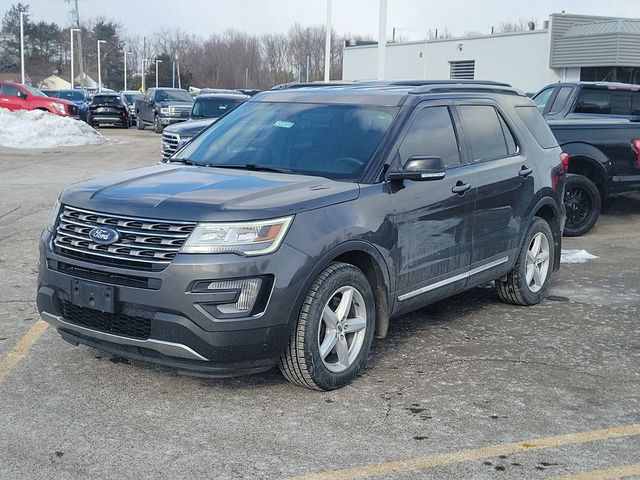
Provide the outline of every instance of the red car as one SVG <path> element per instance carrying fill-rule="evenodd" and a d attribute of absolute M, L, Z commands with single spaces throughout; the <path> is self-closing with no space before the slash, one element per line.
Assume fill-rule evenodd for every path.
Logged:
<path fill-rule="evenodd" d="M 43 110 L 59 116 L 68 116 L 78 118 L 79 114 L 78 106 L 67 100 L 49 97 L 37 89 L 17 83 L 5 82 L 0 82 L 0 108 L 5 108 L 12 111 L 19 110 Z"/>

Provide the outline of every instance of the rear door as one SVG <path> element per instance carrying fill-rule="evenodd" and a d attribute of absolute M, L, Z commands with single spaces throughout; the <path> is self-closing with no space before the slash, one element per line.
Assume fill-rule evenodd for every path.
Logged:
<path fill-rule="evenodd" d="M 470 283 L 479 284 L 495 278 L 505 271 L 518 252 L 522 231 L 527 228 L 526 221 L 527 210 L 534 197 L 534 173 L 535 165 L 532 159 L 526 156 L 515 133 L 515 129 L 505 112 L 500 109 L 499 105 L 489 100 L 458 102 L 456 108 L 464 129 L 464 136 L 470 160 L 474 165 L 477 178 L 477 196 L 473 240 L 473 249 L 470 268 Z"/>
<path fill-rule="evenodd" d="M 2 84 L 0 87 L 0 107 L 5 108 L 11 110 L 19 110 L 27 108 L 26 106 L 26 102 L 20 95 L 21 91 L 17 86 L 9 84 Z"/>
<path fill-rule="evenodd" d="M 394 221 L 396 236 L 394 257 L 397 267 L 396 291 L 397 295 L 396 312 L 410 310 L 460 291 L 465 286 L 471 257 L 474 207 L 476 196 L 476 184 L 473 166 L 464 163 L 454 116 L 450 102 L 444 103 L 430 103 L 416 107 L 401 139 L 394 157 L 394 163 L 402 165 L 412 156 L 432 156 L 441 157 L 445 165 L 445 179 L 425 181 L 404 180 L 401 184 L 391 183 L 391 199 L 394 203 Z"/>

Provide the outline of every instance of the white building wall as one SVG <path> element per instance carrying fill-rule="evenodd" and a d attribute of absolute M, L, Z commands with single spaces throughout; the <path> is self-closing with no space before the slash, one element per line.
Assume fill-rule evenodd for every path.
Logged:
<path fill-rule="evenodd" d="M 548 84 L 563 80 L 571 81 L 579 79 L 579 69 L 562 69 L 554 70 L 549 68 L 550 36 L 548 30 L 540 30 L 531 32 L 419 42 L 412 42 L 387 46 L 386 67 L 386 79 L 450 79 L 450 61 L 465 60 L 475 60 L 475 79 L 501 81 L 509 83 L 522 90 L 534 92 Z M 377 45 L 344 48 L 343 61 L 343 80 L 370 80 L 376 78 L 377 58 Z M 424 54 L 426 45 L 426 65 Z"/>

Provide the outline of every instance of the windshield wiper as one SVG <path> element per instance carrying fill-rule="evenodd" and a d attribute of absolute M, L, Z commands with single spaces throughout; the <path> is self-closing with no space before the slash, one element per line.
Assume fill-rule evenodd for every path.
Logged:
<path fill-rule="evenodd" d="M 181 163 L 187 165 L 194 166 L 198 166 L 202 167 L 207 165 L 200 163 L 195 162 L 187 158 L 171 158 L 167 160 L 167 163 Z"/>
<path fill-rule="evenodd" d="M 226 168 L 243 169 L 255 171 L 260 171 L 281 173 L 290 174 L 295 173 L 294 171 L 287 169 L 263 165 L 253 164 L 208 164 L 207 167 L 220 168 Z"/>

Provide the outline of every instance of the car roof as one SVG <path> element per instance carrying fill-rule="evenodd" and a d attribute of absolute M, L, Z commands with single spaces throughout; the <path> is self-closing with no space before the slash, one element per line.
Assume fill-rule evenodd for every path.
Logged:
<path fill-rule="evenodd" d="M 231 99 L 247 99 L 251 97 L 241 93 L 204 93 L 206 94 L 201 94 L 196 97 L 196 100 L 200 98 L 210 98 Z"/>
<path fill-rule="evenodd" d="M 395 80 L 393 81 L 374 81 L 288 84 L 280 85 L 271 90 L 259 94 L 250 101 L 265 102 L 298 102 L 344 104 L 362 104 L 382 106 L 395 106 L 403 104 L 408 97 L 414 95 L 452 93 L 506 94 L 524 96 L 522 92 L 505 83 L 489 81 L 467 80 Z"/>
<path fill-rule="evenodd" d="M 612 82 L 590 81 L 580 81 L 578 82 L 560 82 L 553 84 L 548 85 L 548 87 L 555 86 L 586 86 L 605 89 L 634 90 L 632 91 L 640 90 L 640 85 L 636 84 L 631 84 L 619 82 Z"/>

